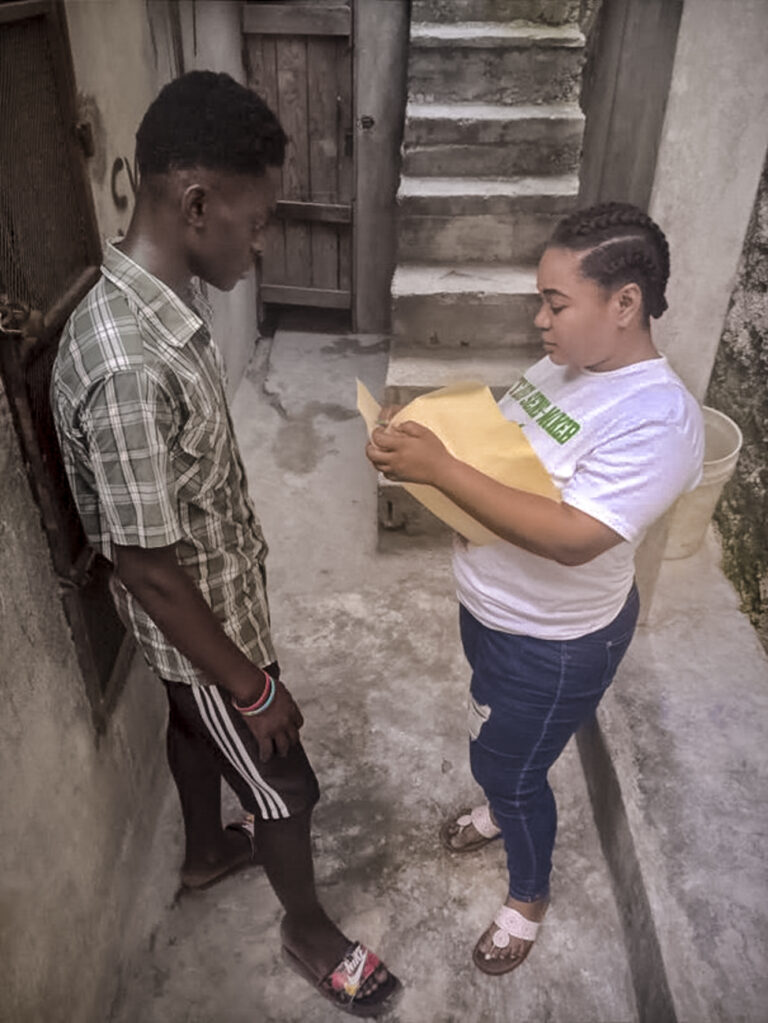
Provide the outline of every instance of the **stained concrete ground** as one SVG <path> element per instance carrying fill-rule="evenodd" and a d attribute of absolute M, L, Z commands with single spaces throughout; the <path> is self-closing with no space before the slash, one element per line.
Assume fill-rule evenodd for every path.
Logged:
<path fill-rule="evenodd" d="M 364 429 L 354 410 L 356 376 L 380 393 L 386 368 L 385 339 L 282 331 L 270 342 L 262 340 L 232 406 L 252 492 L 271 546 L 268 569 L 275 639 L 285 676 L 305 713 L 304 741 L 324 790 L 315 815 L 314 841 L 319 891 L 327 908 L 348 934 L 375 947 L 404 981 L 405 994 L 387 1019 L 395 1023 L 466 1023 L 544 1021 L 555 1023 L 623 1023 L 639 1019 L 623 933 L 575 745 L 571 744 L 551 774 L 560 814 L 551 910 L 535 947 L 523 968 L 503 978 L 485 978 L 471 965 L 471 948 L 505 895 L 504 853 L 498 843 L 477 854 L 455 858 L 440 848 L 436 829 L 445 815 L 479 799 L 468 769 L 465 709 L 468 673 L 460 649 L 448 551 L 401 548 L 384 554 L 377 552 L 375 476 L 362 455 Z M 172 793 L 157 834 L 152 870 L 136 892 L 139 905 L 168 905 L 146 951 L 124 978 L 111 1023 L 320 1023 L 343 1017 L 284 966 L 279 955 L 279 906 L 261 870 L 254 867 L 206 891 L 170 903 L 181 854 L 181 824 Z M 759 972 L 753 989 L 739 1002 L 749 1020 L 763 1020 Z M 633 756 L 631 728 L 625 724 L 626 756 Z M 727 1008 L 695 1018 L 728 1019 Z M 685 870 L 678 864 L 677 879 L 684 884 Z M 228 796 L 228 813 L 238 809 Z"/>

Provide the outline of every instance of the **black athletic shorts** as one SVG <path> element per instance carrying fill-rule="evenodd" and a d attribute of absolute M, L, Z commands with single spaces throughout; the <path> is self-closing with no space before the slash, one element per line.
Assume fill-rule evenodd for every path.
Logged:
<path fill-rule="evenodd" d="M 258 743 L 243 718 L 233 707 L 228 692 L 218 685 L 198 686 L 164 680 L 169 702 L 169 728 L 181 730 L 187 738 L 200 743 L 200 756 L 207 756 L 239 798 L 244 809 L 265 820 L 276 820 L 295 816 L 312 808 L 319 799 L 319 788 L 317 779 L 301 744 L 292 747 L 284 758 L 276 753 L 265 763 L 260 761 Z M 279 678 L 279 666 L 275 663 L 264 669 L 275 678 Z"/>

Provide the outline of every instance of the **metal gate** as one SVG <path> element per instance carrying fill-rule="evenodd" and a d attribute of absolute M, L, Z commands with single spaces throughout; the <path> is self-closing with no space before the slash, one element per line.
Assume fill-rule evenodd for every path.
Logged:
<path fill-rule="evenodd" d="M 352 233 L 353 133 L 351 12 L 348 3 L 271 3 L 244 3 L 243 24 L 249 83 L 277 114 L 290 140 L 282 173 L 282 196 L 277 206 L 277 219 L 268 231 L 261 269 L 261 301 L 330 308 L 350 308 L 352 301 Z"/>
<path fill-rule="evenodd" d="M 100 244 L 82 157 L 83 129 L 76 123 L 73 74 L 62 7 L 46 0 L 22 0 L 0 6 L 0 369 L 35 499 L 38 503 L 97 729 L 102 729 L 125 674 L 131 647 L 107 589 L 111 565 L 88 547 L 65 476 L 52 419 L 48 389 L 61 329 L 72 310 L 99 276 Z"/>

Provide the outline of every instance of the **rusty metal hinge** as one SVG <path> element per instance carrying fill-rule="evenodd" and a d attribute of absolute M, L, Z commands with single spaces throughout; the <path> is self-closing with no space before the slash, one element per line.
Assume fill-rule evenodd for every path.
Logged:
<path fill-rule="evenodd" d="M 45 320 L 42 311 L 33 308 L 26 303 L 10 299 L 7 294 L 0 294 L 0 340 L 8 340 L 15 341 L 18 346 L 18 357 L 23 366 L 39 341 L 45 338 L 46 334 Z"/>

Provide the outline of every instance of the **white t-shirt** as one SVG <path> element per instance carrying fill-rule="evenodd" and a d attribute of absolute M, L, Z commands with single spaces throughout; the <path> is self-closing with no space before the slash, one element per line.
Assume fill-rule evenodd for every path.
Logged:
<path fill-rule="evenodd" d="M 581 566 L 565 566 L 504 541 L 482 547 L 457 541 L 453 555 L 458 599 L 481 623 L 498 631 L 566 641 L 607 626 L 621 609 L 633 582 L 634 552 L 646 529 L 684 492 L 693 488 L 700 481 L 704 446 L 703 420 L 699 406 L 663 356 L 604 373 L 555 365 L 547 356 L 534 365 L 501 399 L 499 407 L 507 419 L 517 422 L 563 495 L 563 501 L 608 525 L 626 540 Z"/>

